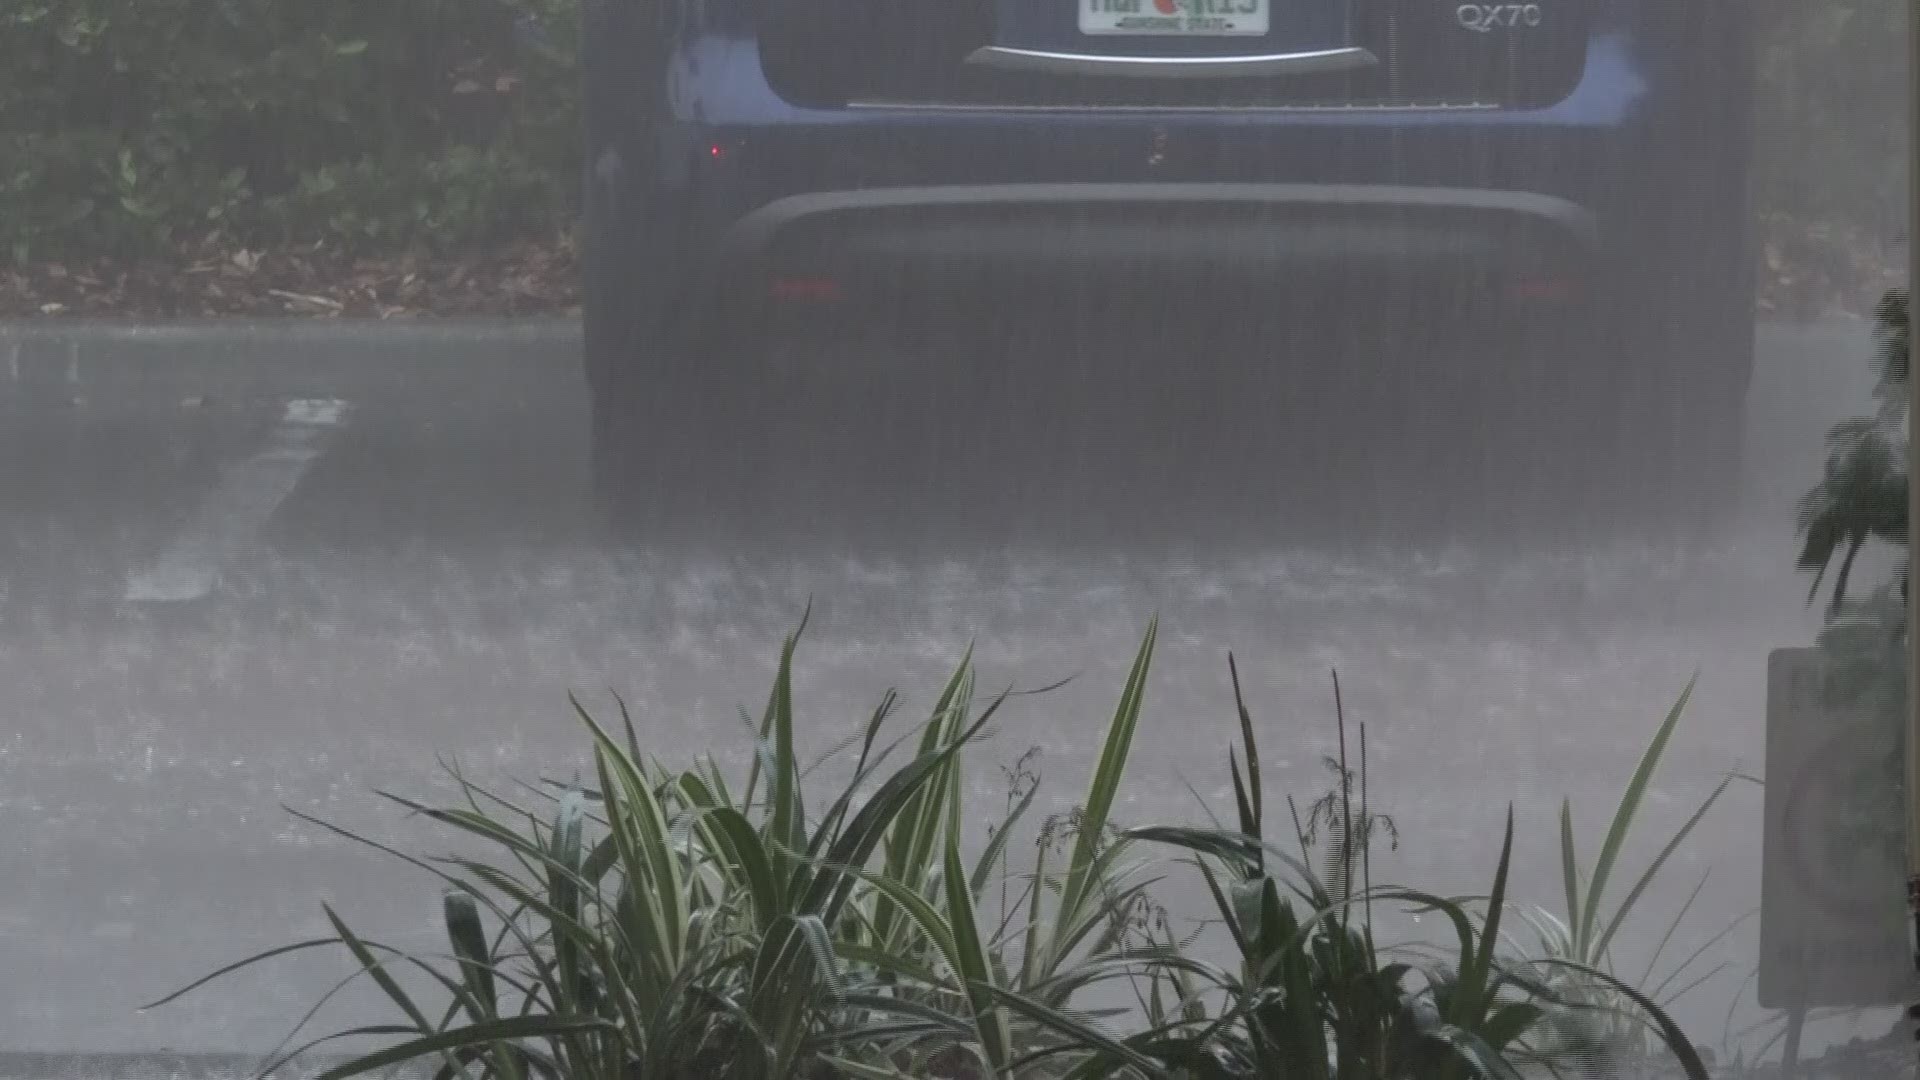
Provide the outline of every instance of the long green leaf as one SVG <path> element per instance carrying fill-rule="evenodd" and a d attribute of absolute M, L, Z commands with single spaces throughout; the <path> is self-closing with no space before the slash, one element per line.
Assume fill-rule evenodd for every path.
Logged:
<path fill-rule="evenodd" d="M 383 965 L 373 954 L 372 947 L 360 939 L 339 916 L 331 906 L 323 902 L 321 906 L 324 914 L 334 928 L 340 942 L 346 946 L 360 965 L 395 1005 L 422 1031 L 432 1030 L 432 1026 L 426 1016 L 385 969 Z"/>
<path fill-rule="evenodd" d="M 773 777 L 771 816 L 768 828 L 775 845 L 797 852 L 805 848 L 805 821 L 795 745 L 795 724 L 792 685 L 792 666 L 798 635 L 789 638 L 783 648 L 774 688 L 773 747 L 776 771 Z"/>
<path fill-rule="evenodd" d="M 365 976 L 365 970 L 357 968 L 337 981 L 324 993 L 318 996 L 275 1046 L 260 1056 L 266 1065 L 256 1071 L 252 1080 L 257 1080 L 277 1072 L 286 1063 L 295 1059 L 317 1044 L 310 1043 L 291 1052 L 287 1050 L 312 1020 L 327 1008 L 337 996 Z M 413 1035 L 420 1033 L 418 1028 L 392 1024 L 393 1030 L 382 1034 Z M 428 966 L 416 958 L 408 957 L 407 961 L 422 967 Z"/>
<path fill-rule="evenodd" d="M 954 787 L 953 764 L 944 765 L 911 797 L 886 833 L 884 870 L 891 879 L 906 882 L 926 882 L 933 866 L 948 811 L 949 789 Z M 922 758 L 934 753 L 957 733 L 970 709 L 972 687 L 971 652 L 969 648 L 945 684 L 922 731 L 918 754 Z M 883 948 L 891 945 L 899 914 L 890 902 L 883 898 L 876 912 L 876 933 Z"/>
<path fill-rule="evenodd" d="M 820 1060 L 841 1074 L 856 1080 L 919 1080 L 917 1078 L 892 1068 L 872 1065 L 846 1058 L 829 1054 L 822 1054 Z"/>
<path fill-rule="evenodd" d="M 853 990 L 843 1001 L 848 1007 L 892 1017 L 907 1017 L 918 1026 L 938 1032 L 946 1036 L 965 1038 L 973 1032 L 970 1020 L 913 997 L 868 993 Z M 926 984 L 930 987 L 945 987 L 945 980 L 931 980 Z"/>
<path fill-rule="evenodd" d="M 380 796 L 412 812 L 471 834 L 495 844 L 518 856 L 543 859 L 544 853 L 536 841 L 493 818 L 473 810 L 432 806 L 388 792 L 378 792 Z"/>
<path fill-rule="evenodd" d="M 1315 876 L 1310 866 L 1293 854 L 1270 842 L 1230 829 L 1159 825 L 1134 827 L 1123 831 L 1120 836 L 1128 840 L 1173 846 L 1222 860 L 1240 872 L 1255 874 L 1260 873 L 1260 862 L 1265 858 L 1273 858 L 1303 880 L 1314 881 Z M 1322 899 L 1329 902 L 1333 899 L 1315 882 Z"/>
<path fill-rule="evenodd" d="M 502 1042 L 526 1038 L 549 1038 L 581 1032 L 610 1029 L 611 1025 L 598 1018 L 531 1016 L 516 1016 L 475 1024 L 409 1041 L 350 1061 L 323 1072 L 316 1080 L 343 1080 L 427 1056 L 472 1047 L 483 1047 Z"/>
<path fill-rule="evenodd" d="M 1570 799 L 1563 798 L 1559 816 L 1562 875 L 1570 941 L 1578 941 L 1581 910 L 1579 882 L 1580 868 L 1577 858 Z"/>
<path fill-rule="evenodd" d="M 1461 979 L 1470 1006 L 1460 1015 L 1453 1018 L 1456 1023 L 1462 1023 L 1471 1030 L 1477 1030 L 1493 1000 L 1494 953 L 1499 940 L 1499 930 L 1504 912 L 1514 833 L 1513 810 L 1511 804 L 1507 808 L 1502 848 L 1490 897 L 1484 926 L 1481 931 L 1478 952 L 1470 958 L 1471 968 L 1463 967 Z"/>
<path fill-rule="evenodd" d="M 496 1017 L 498 1001 L 490 952 L 481 922 L 478 906 L 472 896 L 465 892 L 449 889 L 443 895 L 443 912 L 450 945 L 460 966 L 463 979 L 479 1007 L 472 1020 L 478 1022 Z"/>
<path fill-rule="evenodd" d="M 989 718 L 983 714 L 939 751 L 920 757 L 903 767 L 881 785 L 854 816 L 823 861 L 823 866 L 799 904 L 799 910 L 820 916 L 828 925 L 835 925 L 855 881 L 850 869 L 864 866 L 892 824 L 909 802 L 953 755 L 977 736 Z"/>
<path fill-rule="evenodd" d="M 1129 976 L 1149 969 L 1158 976 L 1178 973 L 1185 976 L 1202 978 L 1219 987 L 1231 987 L 1235 981 L 1227 972 L 1185 955 L 1181 949 L 1169 945 L 1116 951 L 1075 965 L 1069 970 L 1031 988 L 1019 988 L 1037 1001 L 1062 1000 L 1085 988 L 1111 979 Z"/>
<path fill-rule="evenodd" d="M 763 930 L 786 909 L 786 898 L 779 878 L 758 834 L 744 814 L 734 807 L 717 806 L 699 813 L 695 823 L 707 833 L 715 850 L 727 856 L 726 870 L 737 877 L 753 908 L 758 924 Z"/>
<path fill-rule="evenodd" d="M 1092 939 L 1086 954 L 1089 959 L 1110 953 L 1118 945 L 1117 932 L 1122 928 L 1114 916 L 1126 910 L 1138 896 L 1160 879 L 1133 881 L 1133 877 L 1149 869 L 1137 864 L 1121 871 L 1109 871 L 1109 852 L 1103 852 L 1101 860 L 1096 863 L 1096 870 L 1100 871 L 1103 888 L 1097 895 L 1098 901 L 1084 904 L 1081 914 L 1060 928 L 1058 937 L 1050 942 L 1050 953 L 1053 963 L 1033 986 L 1041 985 L 1057 975 L 1081 946 Z M 1054 999 L 1053 1004 L 1060 1005 L 1065 1003 Z"/>
<path fill-rule="evenodd" d="M 1690 817 L 1671 837 L 1658 855 L 1640 876 L 1618 907 L 1606 928 L 1593 944 L 1591 955 L 1585 959 L 1596 960 L 1607 955 L 1612 940 L 1631 911 L 1662 868 L 1731 784 L 1732 778 L 1726 776 L 1702 802 Z"/>
<path fill-rule="evenodd" d="M 898 692 L 889 688 L 870 716 L 862 732 L 845 740 L 831 754 L 837 757 L 845 747 L 855 742 L 860 743 L 860 751 L 844 791 L 850 793 L 861 787 L 878 763 L 872 756 L 874 746 L 883 725 L 896 708 L 899 700 Z M 852 799 L 844 797 L 835 802 L 816 827 L 808 848 L 810 855 L 816 855 L 839 831 L 852 805 Z M 829 758 L 823 757 L 806 771 L 809 776 Z M 882 749 L 882 757 L 886 757 L 886 748 Z"/>
<path fill-rule="evenodd" d="M 415 1025 L 422 1033 L 435 1030 L 422 1011 L 374 955 L 375 945 L 364 941 L 352 931 L 331 906 L 323 902 L 322 909 L 344 945 L 349 949 L 362 969 Z M 416 962 L 417 966 L 433 974 L 452 995 L 456 1004 L 464 1004 L 470 1013 L 478 1013 L 479 1007 L 461 983 L 441 977 L 425 966 Z"/>
<path fill-rule="evenodd" d="M 886 722 L 896 709 L 900 699 L 897 691 L 890 689 L 883 696 L 881 701 L 871 714 L 862 735 L 860 752 L 855 764 L 854 776 L 864 775 L 880 733 Z"/>
<path fill-rule="evenodd" d="M 1041 1025 L 1130 1066 L 1152 1080 L 1171 1080 L 1170 1074 L 1158 1062 L 1093 1026 L 1069 1014 L 1007 988 L 988 986 L 985 991 L 1013 1011 L 1021 1014 Z"/>
<path fill-rule="evenodd" d="M 583 920 L 570 916 L 553 905 L 548 897 L 491 865 L 464 859 L 450 859 L 448 863 L 466 870 L 474 879 L 513 901 L 528 913 L 536 915 L 548 922 L 550 939 L 558 947 L 565 941 L 594 953 L 600 944 L 600 934 Z M 455 886 L 448 890 L 449 894 L 464 895 L 469 903 L 476 902 L 472 886 Z M 613 941 L 617 946 L 626 944 L 617 927 L 612 929 Z M 503 933 L 514 937 L 512 929 L 503 927 Z"/>
<path fill-rule="evenodd" d="M 569 793 L 561 798 L 549 839 L 547 890 L 553 909 L 567 922 L 579 926 L 584 912 L 584 896 L 579 877 L 584 855 L 584 801 L 578 793 Z M 586 976 L 581 940 L 555 922 L 550 925 L 560 993 L 585 1012 L 592 1012 L 597 1006 L 590 980 Z"/>
<path fill-rule="evenodd" d="M 333 1032 L 309 1040 L 286 1052 L 268 1056 L 263 1065 L 253 1073 L 251 1080 L 268 1080 L 288 1065 L 315 1049 L 334 1042 L 378 1036 L 397 1036 L 418 1034 L 418 1030 L 400 1025 L 382 1025 L 361 1026 Z"/>
<path fill-rule="evenodd" d="M 1088 790 L 1059 905 L 1057 924 L 1061 926 L 1077 917 L 1092 884 L 1088 876 L 1102 840 L 1128 759 L 1144 701 L 1146 683 L 1157 636 L 1158 619 L 1150 621 L 1116 708 Z"/>
<path fill-rule="evenodd" d="M 1646 986 L 1651 980 L 1661 958 L 1677 932 L 1681 924 L 1699 898 L 1711 874 L 1711 866 L 1703 872 L 1686 899 L 1678 909 L 1649 956 L 1647 967 L 1636 984 Z M 1733 921 L 1738 924 L 1740 918 Z"/>
<path fill-rule="evenodd" d="M 334 947 L 342 944 L 337 937 L 305 940 L 266 950 L 223 966 L 152 1002 L 139 1006 L 140 1012 L 164 1007 L 225 976 L 281 956 L 323 947 Z"/>
<path fill-rule="evenodd" d="M 1427 1036 L 1443 1044 L 1476 1075 L 1491 1080 L 1523 1080 L 1518 1071 L 1499 1053 L 1487 1044 L 1477 1033 L 1454 1024 L 1440 1024 L 1426 1032 Z"/>
<path fill-rule="evenodd" d="M 842 941 L 838 944 L 839 954 L 854 963 L 867 965 L 878 971 L 908 979 L 932 987 L 944 986 L 944 980 L 918 957 L 910 956 L 903 950 L 885 950 L 858 941 Z"/>
<path fill-rule="evenodd" d="M 468 991 L 466 1008 L 475 1024 L 498 1019 L 498 993 L 492 956 L 481 921 L 479 907 L 472 895 L 461 890 L 448 890 L 443 896 L 443 906 L 450 944 Z M 522 1080 L 521 1054 L 510 1043 L 495 1043 L 492 1048 L 493 1068 L 502 1080 Z"/>
<path fill-rule="evenodd" d="M 1028 892 L 1026 917 L 1022 944 L 1020 974 L 1018 985 L 1025 987 L 1033 985 L 1042 978 L 1041 935 L 1043 931 L 1042 902 L 1048 885 L 1047 864 L 1048 845 L 1043 843 L 1035 846 L 1034 870 Z"/>
<path fill-rule="evenodd" d="M 1669 986 L 1710 950 L 1716 947 L 1727 937 L 1738 930 L 1749 918 L 1756 914 L 1757 909 L 1751 909 L 1730 921 L 1717 932 L 1702 942 L 1679 963 L 1668 976 L 1648 991 L 1651 997 L 1664 997 Z"/>
<path fill-rule="evenodd" d="M 1607 882 L 1654 773 L 1676 726 L 1688 703 L 1697 680 L 1690 681 L 1665 718 L 1645 751 L 1618 805 L 1590 880 L 1585 904 L 1575 928 L 1576 942 L 1585 945 L 1591 942 Z M 1589 961 L 1599 958 L 1583 948 L 1583 957 Z"/>
<path fill-rule="evenodd" d="M 1504 1055 L 1510 1045 L 1521 1039 L 1538 1026 L 1546 1016 L 1545 1010 L 1530 1002 L 1510 1002 L 1495 1009 L 1478 1031 L 1481 1037 L 1496 1053 Z"/>
<path fill-rule="evenodd" d="M 894 880 L 882 874 L 864 870 L 855 870 L 855 875 L 875 889 L 886 894 L 897 903 L 904 916 L 926 937 L 957 979 L 964 977 L 959 948 L 951 924 L 927 898 L 905 883 Z M 891 964 L 895 954 L 873 949 L 868 955 L 880 962 Z M 919 967 L 907 960 L 898 970 Z M 956 984 L 950 988 L 964 995 L 965 987 Z M 940 985 L 939 981 L 929 976 L 929 985 Z"/>
<path fill-rule="evenodd" d="M 972 891 L 965 874 L 958 846 L 958 837 L 950 832 L 945 847 L 943 878 L 957 974 L 972 1006 L 979 1040 L 988 1062 L 996 1074 L 1004 1072 L 1008 1065 L 1013 1041 L 1005 1017 L 985 989 L 994 985 L 993 968 L 980 935 L 975 915 Z"/>
<path fill-rule="evenodd" d="M 1240 795 L 1242 819 L 1242 831 L 1257 838 L 1262 837 L 1264 816 L 1262 776 L 1259 761 L 1259 754 L 1251 714 L 1245 702 L 1235 658 L 1229 653 L 1228 663 L 1237 716 L 1246 757 L 1247 776 L 1244 793 Z M 1234 772 L 1237 793 L 1240 786 L 1237 768 Z"/>
<path fill-rule="evenodd" d="M 583 708 L 578 714 L 586 723 L 597 741 L 595 760 L 608 801 L 609 830 L 619 839 L 626 876 L 648 922 L 649 936 L 658 950 L 663 979 L 683 964 L 688 920 L 680 856 L 675 849 L 666 813 L 641 767 Z"/>
<path fill-rule="evenodd" d="M 1001 864 L 1004 854 L 1018 823 L 1030 809 L 1039 791 L 1039 784 L 1033 784 L 1009 813 L 998 824 L 978 860 L 970 877 L 970 884 L 977 897 L 985 892 L 989 884 L 994 867 Z"/>
<path fill-rule="evenodd" d="M 780 684 L 778 680 L 770 690 L 758 733 L 755 747 L 765 747 L 774 736 L 775 713 L 778 706 Z M 763 770 L 771 774 L 778 769 L 769 757 L 764 760 L 761 754 L 755 754 L 750 764 L 748 779 L 743 793 L 744 805 L 753 805 Z M 798 627 L 784 640 L 782 650 L 783 664 L 793 653 L 811 617 L 811 603 L 801 617 Z M 742 709 L 742 719 L 751 724 Z M 774 782 L 769 775 L 769 783 Z"/>

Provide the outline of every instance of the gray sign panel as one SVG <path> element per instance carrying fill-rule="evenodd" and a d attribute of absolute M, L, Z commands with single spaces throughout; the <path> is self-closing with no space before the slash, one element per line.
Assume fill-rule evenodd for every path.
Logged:
<path fill-rule="evenodd" d="M 1904 723 L 1900 710 L 1863 705 L 1833 673 L 1831 661 L 1816 649 L 1782 649 L 1770 654 L 1768 668 L 1761 943 L 1758 994 L 1763 1008 L 1865 1007 L 1909 1003 L 1920 986 L 1910 948 L 1905 895 L 1904 772 L 1901 753 Z"/>

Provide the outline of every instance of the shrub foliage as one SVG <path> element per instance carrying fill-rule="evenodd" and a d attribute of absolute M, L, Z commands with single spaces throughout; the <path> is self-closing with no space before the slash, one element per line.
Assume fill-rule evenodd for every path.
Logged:
<path fill-rule="evenodd" d="M 0 234 L 13 259 L 157 256 L 216 236 L 230 243 L 325 243 L 344 250 L 481 243 L 567 221 L 574 193 L 573 0 L 140 0 L 18 0 L 0 7 Z"/>
<path fill-rule="evenodd" d="M 1007 807 L 975 854 L 967 833 L 968 756 L 1012 691 L 982 700 L 964 660 L 919 728 L 895 734 L 892 694 L 829 757 L 852 768 L 844 787 L 811 786 L 797 753 L 791 637 L 758 725 L 744 781 L 708 758 L 673 766 L 649 751 L 631 723 L 605 724 L 579 709 L 593 748 L 592 782 L 495 791 L 455 774 L 464 800 L 447 806 L 396 801 L 481 843 L 493 856 L 427 859 L 363 840 L 441 878 L 449 955 L 412 956 L 357 934 L 329 907 L 334 935 L 274 949 L 208 977 L 313 948 L 343 949 L 391 1002 L 394 1021 L 322 1037 L 293 1053 L 342 1037 L 377 1038 L 390 1045 L 328 1069 L 322 1080 L 345 1080 L 408 1063 L 481 1080 L 814 1080 L 1055 1080 L 1511 1080 L 1577 1067 L 1595 1076 L 1655 1053 L 1677 1075 L 1705 1080 L 1704 1062 L 1658 1002 L 1573 952 L 1515 953 L 1505 933 L 1514 824 L 1511 808 L 1493 843 L 1492 887 L 1479 899 L 1449 898 L 1373 882 L 1368 848 L 1386 826 L 1370 802 L 1363 727 L 1357 769 L 1349 766 L 1344 718 L 1331 810 L 1312 839 L 1296 804 L 1277 805 L 1264 787 L 1255 721 L 1234 683 L 1239 738 L 1225 754 L 1233 806 L 1206 826 L 1122 823 L 1115 815 L 1147 688 L 1156 632 L 1150 626 L 1116 703 L 1095 767 L 1074 810 L 1043 821 L 1028 853 L 1009 843 L 1035 800 L 1037 778 L 1018 772 Z M 1213 901 L 1207 923 L 1227 949 L 1212 957 L 1151 894 L 1170 877 L 1197 878 Z M 1376 942 L 1375 909 L 1430 913 L 1440 929 L 1431 942 Z M 1618 817 L 1586 885 L 1592 922 L 1626 826 Z M 1628 1020 L 1652 1036 L 1635 1049 L 1608 1035 Z M 1615 925 L 1644 888 L 1645 878 L 1616 906 Z"/>
<path fill-rule="evenodd" d="M 451 249 L 564 228 L 574 217 L 578 96 L 574 69 L 578 0 L 13 0 L 0 8 L 0 258 L 160 257 L 214 234 L 231 245 L 327 244 L 338 250 Z M 1846 277 L 1842 254 L 1897 227 L 1904 189 L 1899 104 L 1905 92 L 1903 0 L 1763 2 L 1756 181 L 1760 207 L 1791 275 Z"/>

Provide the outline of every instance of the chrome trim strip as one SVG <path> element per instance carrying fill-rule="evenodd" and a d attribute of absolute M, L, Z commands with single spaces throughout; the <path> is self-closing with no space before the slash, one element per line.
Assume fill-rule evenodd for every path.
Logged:
<path fill-rule="evenodd" d="M 894 209 L 1054 205 L 1065 206 L 1133 203 L 1298 206 L 1312 205 L 1414 209 L 1449 209 L 1505 212 L 1547 220 L 1592 247 L 1600 246 L 1598 218 L 1586 208 L 1554 196 L 1520 191 L 1404 185 L 1174 182 L 1162 183 L 1100 183 L 1096 182 L 894 187 L 801 194 L 776 200 L 744 216 L 729 229 L 722 243 L 722 262 L 761 251 L 780 229 L 802 219 L 840 212 Z"/>
<path fill-rule="evenodd" d="M 1226 78 L 1316 73 L 1351 70 L 1379 63 L 1373 52 L 1359 46 L 1280 54 L 1190 57 L 1098 55 L 1022 49 L 988 45 L 972 52 L 965 60 L 970 64 L 1019 71 L 1059 75 L 1190 78 Z"/>
<path fill-rule="evenodd" d="M 1392 104 L 1292 104 L 1197 106 L 988 104 L 959 102 L 897 102 L 877 100 L 852 100 L 843 107 L 852 110 L 879 112 L 1054 113 L 1109 114 L 1194 114 L 1461 111 L 1498 111 L 1502 105 L 1475 102 L 1396 103 Z"/>

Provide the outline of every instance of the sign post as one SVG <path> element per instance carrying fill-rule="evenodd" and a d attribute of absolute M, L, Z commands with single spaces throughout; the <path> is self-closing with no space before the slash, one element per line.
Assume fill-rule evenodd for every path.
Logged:
<path fill-rule="evenodd" d="M 1907 893 L 1912 935 L 1908 944 L 1916 966 L 1920 970 L 1920 590 L 1909 584 L 1906 621 L 1908 645 L 1907 716 L 1905 739 L 1908 862 Z M 1920 0 L 1911 0 L 1909 5 L 1908 50 L 1909 187 L 1907 311 L 1910 329 L 1916 312 L 1916 295 L 1920 293 L 1920 242 L 1916 242 L 1916 230 L 1920 230 Z M 1913 548 L 1912 517 L 1920 506 L 1920 438 L 1915 438 L 1914 426 L 1920 400 L 1920 385 L 1911 372 L 1911 337 L 1909 333 L 1908 488 L 1908 552 L 1911 561 Z M 1909 1019 L 1920 1019 L 1920 1004 L 1909 1006 Z"/>
<path fill-rule="evenodd" d="M 1908 903 L 1913 936 L 1909 945 L 1916 964 L 1920 968 L 1920 589 L 1909 587 L 1907 601 L 1908 688 L 1905 739 L 1905 769 Z M 1909 189 L 1907 314 L 1910 328 L 1916 311 L 1915 295 L 1920 289 L 1920 246 L 1914 235 L 1920 227 L 1920 0 L 1909 3 L 1908 54 Z M 1907 503 L 1909 520 L 1920 505 L 1920 440 L 1913 436 L 1920 382 L 1913 377 L 1909 354 L 1908 471 L 1909 475 Z M 1912 528 L 1909 524 L 1909 560 L 1913 550 Z"/>

